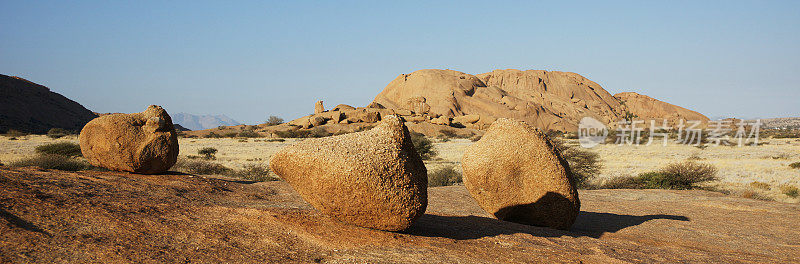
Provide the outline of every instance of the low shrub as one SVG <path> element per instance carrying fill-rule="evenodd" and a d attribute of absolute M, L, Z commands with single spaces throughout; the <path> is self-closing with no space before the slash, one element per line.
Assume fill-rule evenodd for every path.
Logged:
<path fill-rule="evenodd" d="M 219 175 L 239 178 L 247 180 L 260 182 L 265 181 L 274 181 L 279 179 L 271 176 L 270 175 L 270 171 L 268 167 L 260 164 L 246 164 L 243 169 L 238 170 L 229 168 L 221 164 L 204 160 L 195 160 L 179 159 L 177 163 L 172 168 L 175 170 L 186 173 L 204 175 Z"/>
<path fill-rule="evenodd" d="M 214 132 L 209 132 L 206 136 L 205 134 L 205 138 L 221 138 L 222 136 Z"/>
<path fill-rule="evenodd" d="M 432 172 L 428 173 L 428 186 L 431 187 L 444 186 L 448 186 L 463 182 L 462 181 L 462 174 L 456 170 L 454 166 L 448 166 L 446 167 L 438 168 Z"/>
<path fill-rule="evenodd" d="M 577 147 L 565 144 L 558 136 L 551 136 L 550 140 L 554 147 L 559 150 L 561 155 L 567 162 L 573 174 L 576 186 L 577 187 L 582 189 L 590 187 L 589 183 L 594 176 L 600 173 L 602 166 L 599 155 L 594 152 Z"/>
<path fill-rule="evenodd" d="M 59 142 L 55 143 L 51 143 L 38 146 L 34 149 L 37 154 L 50 154 L 61 155 L 69 157 L 77 157 L 82 156 L 80 145 L 75 143 L 69 142 Z"/>
<path fill-rule="evenodd" d="M 796 162 L 789 164 L 789 167 L 795 169 L 800 169 L 800 162 Z"/>
<path fill-rule="evenodd" d="M 70 132 L 62 128 L 52 128 L 47 132 L 47 136 L 54 139 L 60 138 L 66 136 L 70 134 Z"/>
<path fill-rule="evenodd" d="M 424 160 L 429 160 L 437 155 L 436 151 L 434 150 L 434 146 L 432 142 L 423 134 L 415 132 L 411 132 L 411 139 L 415 149 L 420 156 Z"/>
<path fill-rule="evenodd" d="M 788 184 L 784 184 L 779 186 L 781 193 L 783 193 L 783 194 L 793 198 L 797 198 L 800 194 L 800 192 L 797 187 Z"/>
<path fill-rule="evenodd" d="M 224 134 L 223 133 L 222 137 L 229 138 L 233 138 L 238 137 L 236 136 L 240 133 L 234 132 L 229 132 Z"/>
<path fill-rule="evenodd" d="M 752 188 L 764 190 L 770 190 L 771 188 L 771 186 L 767 183 L 755 181 L 749 184 Z"/>
<path fill-rule="evenodd" d="M 445 137 L 450 138 L 454 138 L 458 137 L 458 135 L 455 131 L 447 129 L 441 129 L 439 132 Z"/>
<path fill-rule="evenodd" d="M 9 129 L 5 134 L 5 136 L 13 138 L 25 136 L 29 134 L 18 130 L 13 129 Z"/>
<path fill-rule="evenodd" d="M 244 131 L 239 132 L 237 136 L 239 137 L 246 138 L 258 138 L 262 136 L 256 132 L 252 130 L 246 130 Z"/>
<path fill-rule="evenodd" d="M 224 175 L 231 172 L 231 169 L 221 164 L 204 160 L 195 160 L 179 159 L 177 163 L 173 167 L 173 169 L 179 171 L 192 174 L 211 175 Z"/>
<path fill-rule="evenodd" d="M 52 169 L 68 171 L 75 171 L 86 170 L 92 167 L 87 162 L 62 155 L 54 154 L 38 154 L 38 155 L 13 162 L 8 165 L 12 167 L 24 167 L 33 166 L 45 169 Z"/>
<path fill-rule="evenodd" d="M 268 167 L 260 164 L 246 164 L 243 169 L 237 170 L 232 170 L 227 173 L 227 177 L 228 176 L 239 178 L 247 180 L 260 182 L 269 181 L 274 181 L 278 180 L 277 178 L 270 176 L 270 171 Z"/>
<path fill-rule="evenodd" d="M 599 186 L 599 188 L 608 189 L 676 189 L 680 190 L 693 189 L 700 183 L 716 180 L 717 169 L 712 165 L 699 163 L 692 161 L 684 161 L 670 164 L 658 171 L 642 173 L 634 177 L 620 177 L 614 178 Z"/>
<path fill-rule="evenodd" d="M 773 201 L 774 199 L 772 198 L 759 193 L 751 190 L 747 190 L 747 191 L 742 192 L 740 196 L 744 198 L 759 200 L 766 201 Z"/>
<path fill-rule="evenodd" d="M 197 153 L 207 160 L 216 159 L 215 154 L 219 151 L 215 148 L 211 147 L 205 147 L 201 149 L 200 148 Z"/>

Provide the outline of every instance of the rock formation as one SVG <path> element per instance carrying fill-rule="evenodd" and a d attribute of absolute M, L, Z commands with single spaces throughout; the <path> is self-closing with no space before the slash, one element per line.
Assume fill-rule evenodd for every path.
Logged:
<path fill-rule="evenodd" d="M 386 87 L 373 101 L 391 109 L 408 109 L 418 113 L 426 113 L 433 117 L 443 116 L 452 117 L 469 116 L 465 125 L 469 127 L 476 122 L 476 117 L 511 118 L 523 120 L 543 129 L 574 130 L 582 117 L 590 116 L 608 123 L 618 120 L 622 113 L 620 103 L 599 85 L 575 73 L 539 71 L 497 70 L 487 73 L 475 75 L 449 70 L 421 70 L 401 75 L 391 82 Z M 462 120 L 452 120 L 457 123 Z"/>
<path fill-rule="evenodd" d="M 315 109 L 314 113 L 316 114 L 320 114 L 324 112 L 325 112 L 325 110 L 323 105 L 323 101 L 320 100 L 315 103 Z"/>
<path fill-rule="evenodd" d="M 507 119 L 497 119 L 479 141 L 467 148 L 462 159 L 463 177 L 464 185 L 482 208 L 499 219 L 519 223 L 568 230 L 577 218 L 580 207 L 577 191 L 568 165 L 544 134 L 523 122 Z"/>
<path fill-rule="evenodd" d="M 91 111 L 79 104 L 57 93 L 53 92 L 48 88 L 18 77 L 7 76 L 0 74 L 0 133 L 4 133 L 10 129 L 33 133 L 45 133 L 52 128 L 59 128 L 76 131 L 81 129 L 85 124 L 97 116 Z"/>
<path fill-rule="evenodd" d="M 144 112 L 129 114 L 111 114 L 96 118 L 88 123 L 80 133 L 79 138 L 82 154 L 92 165 L 113 170 L 125 171 L 143 174 L 156 174 L 165 172 L 176 163 L 179 150 L 177 135 L 171 119 L 165 110 L 159 106 L 151 105 Z"/>
<path fill-rule="evenodd" d="M 666 119 L 669 124 L 676 124 L 680 120 L 702 121 L 702 123 L 707 123 L 709 118 L 697 112 L 678 106 L 654 99 L 648 96 L 639 94 L 634 92 L 625 92 L 614 95 L 627 107 L 627 110 L 635 116 L 634 120 L 655 120 L 658 126 L 662 125 L 662 120 Z"/>
<path fill-rule="evenodd" d="M 371 130 L 343 135 L 316 139 L 308 139 L 285 148 L 274 155 L 270 162 L 271 169 L 289 183 L 307 201 L 318 210 L 344 222 L 364 227 L 392 231 L 404 230 L 423 214 L 427 205 L 427 172 L 422 160 L 414 148 L 407 129 L 401 118 L 392 115 L 384 117 L 381 123 Z"/>

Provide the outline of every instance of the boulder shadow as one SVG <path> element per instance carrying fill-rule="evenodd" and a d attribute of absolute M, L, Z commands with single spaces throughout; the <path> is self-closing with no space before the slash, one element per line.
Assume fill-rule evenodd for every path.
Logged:
<path fill-rule="evenodd" d="M 32 223 L 20 218 L 17 216 L 9 212 L 2 208 L 0 208 L 0 217 L 6 220 L 10 224 L 28 231 L 33 232 L 40 233 L 51 237 L 51 234 Z"/>
<path fill-rule="evenodd" d="M 562 195 L 554 193 L 548 193 L 534 203 L 501 208 L 495 216 L 508 221 L 478 216 L 452 216 L 425 214 L 405 232 L 412 235 L 431 237 L 441 237 L 462 240 L 520 233 L 524 233 L 540 237 L 558 237 L 562 236 L 599 238 L 606 233 L 614 233 L 626 228 L 639 225 L 651 220 L 662 219 L 666 220 L 689 221 L 687 217 L 683 216 L 662 214 L 637 216 L 608 213 L 580 211 L 575 219 L 574 224 L 570 226 L 561 222 L 572 217 L 553 218 L 552 215 L 564 215 L 575 214 L 574 204 Z M 566 229 L 562 230 L 533 225 L 542 225 L 553 226 Z"/>

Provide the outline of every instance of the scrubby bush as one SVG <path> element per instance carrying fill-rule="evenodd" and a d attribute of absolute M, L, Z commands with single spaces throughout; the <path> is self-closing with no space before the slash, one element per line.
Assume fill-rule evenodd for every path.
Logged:
<path fill-rule="evenodd" d="M 767 183 L 755 181 L 749 184 L 752 188 L 764 190 L 770 190 L 771 188 L 771 186 Z"/>
<path fill-rule="evenodd" d="M 271 126 L 278 125 L 284 123 L 284 119 L 277 116 L 270 116 L 265 123 L 267 126 Z"/>
<path fill-rule="evenodd" d="M 423 134 L 415 132 L 411 132 L 411 139 L 414 146 L 417 152 L 423 160 L 429 160 L 437 155 L 436 151 L 434 150 L 434 146 L 432 142 Z"/>
<path fill-rule="evenodd" d="M 233 177 L 253 181 L 273 181 L 279 179 L 270 176 L 270 171 L 267 166 L 256 164 L 251 164 L 245 165 L 243 169 L 235 170 L 218 163 L 204 160 L 195 160 L 179 159 L 177 163 L 173 167 L 174 170 L 192 174 L 207 175 L 219 175 Z"/>
<path fill-rule="evenodd" d="M 52 128 L 47 132 L 47 136 L 54 139 L 60 138 L 70 134 L 70 132 L 62 128 Z"/>
<path fill-rule="evenodd" d="M 594 152 L 577 147 L 565 144 L 555 133 L 551 133 L 550 140 L 554 147 L 559 150 L 561 155 L 567 162 L 573 174 L 576 186 L 581 189 L 590 187 L 589 183 L 594 176 L 600 173 L 602 165 L 598 154 Z"/>
<path fill-rule="evenodd" d="M 257 138 L 262 136 L 256 132 L 252 130 L 246 130 L 244 131 L 239 132 L 237 136 L 239 137 L 246 138 Z"/>
<path fill-rule="evenodd" d="M 198 154 L 202 156 L 203 158 L 207 160 L 216 159 L 215 154 L 219 151 L 215 148 L 211 147 L 205 147 L 199 150 L 198 149 Z"/>
<path fill-rule="evenodd" d="M 462 174 L 456 170 L 454 166 L 448 166 L 446 167 L 438 168 L 432 172 L 428 173 L 428 186 L 431 187 L 444 186 L 448 186 L 463 182 L 462 181 Z"/>
<path fill-rule="evenodd" d="M 689 184 L 694 184 L 716 180 L 717 168 L 710 164 L 691 161 L 683 161 L 685 162 L 671 163 L 669 164 L 661 170 L 661 172 L 672 175 L 676 175 L 678 177 L 678 181 Z"/>
<path fill-rule="evenodd" d="M 455 131 L 447 129 L 442 129 L 439 131 L 442 135 L 443 136 L 447 138 L 454 138 L 458 137 L 458 135 Z"/>
<path fill-rule="evenodd" d="M 82 156 L 80 145 L 75 143 L 69 142 L 56 142 L 58 143 L 53 143 L 41 145 L 35 148 L 35 152 L 38 154 L 50 154 L 61 155 L 69 157 L 75 157 Z"/>
<path fill-rule="evenodd" d="M 797 187 L 788 184 L 784 184 L 779 186 L 780 190 L 783 194 L 793 198 L 797 198 L 800 194 L 800 192 Z"/>
<path fill-rule="evenodd" d="M 680 190 L 693 189 L 700 183 L 716 180 L 717 169 L 713 165 L 694 162 L 695 161 L 684 161 L 670 164 L 658 171 L 642 173 L 634 177 L 618 177 L 612 179 L 598 187 L 608 189 L 676 189 Z"/>
<path fill-rule="evenodd" d="M 221 164 L 204 160 L 195 160 L 179 159 L 177 163 L 173 167 L 173 169 L 183 172 L 192 174 L 211 175 L 223 175 L 231 172 L 231 169 Z"/>
<path fill-rule="evenodd" d="M 22 137 L 27 135 L 29 134 L 18 130 L 13 129 L 9 129 L 5 134 L 5 136 L 14 138 L 18 137 Z"/>
<path fill-rule="evenodd" d="M 800 162 L 796 162 L 789 164 L 789 167 L 795 169 L 800 169 Z"/>
<path fill-rule="evenodd" d="M 238 137 L 236 136 L 240 133 L 234 132 L 229 132 L 224 134 L 223 133 L 222 137 L 229 138 L 233 138 Z"/>
<path fill-rule="evenodd" d="M 773 199 L 772 198 L 759 193 L 751 190 L 747 190 L 741 193 L 741 197 L 751 199 L 766 201 L 771 201 L 775 200 Z"/>
<path fill-rule="evenodd" d="M 243 169 L 237 170 L 232 170 L 226 175 L 229 176 L 258 182 L 269 181 L 273 181 L 278 180 L 277 178 L 270 176 L 270 171 L 268 167 L 260 164 L 246 164 Z"/>
<path fill-rule="evenodd" d="M 206 136 L 205 134 L 205 138 L 220 138 L 223 137 L 218 134 L 214 132 L 209 132 Z"/>
<path fill-rule="evenodd" d="M 33 166 L 45 169 L 52 169 L 68 171 L 77 171 L 89 169 L 91 166 L 84 161 L 78 160 L 67 156 L 55 154 L 38 154 L 38 155 L 13 162 L 8 165 L 12 167 L 24 167 Z"/>

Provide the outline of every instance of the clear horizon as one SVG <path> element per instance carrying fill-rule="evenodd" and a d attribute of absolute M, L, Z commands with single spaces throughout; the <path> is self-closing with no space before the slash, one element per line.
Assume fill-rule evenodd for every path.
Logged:
<path fill-rule="evenodd" d="M 427 68 L 451 69 L 473 74 L 508 68 L 576 72 L 596 82 L 611 93 L 635 92 L 699 112 L 711 118 L 726 117 L 754 118 L 800 117 L 800 15 L 800 3 L 791 1 L 673 2 L 618 2 L 522 3 L 443 2 L 385 3 L 359 2 L 336 3 L 286 2 L 219 4 L 208 2 L 73 2 L 3 2 L 4 9 L 0 18 L 0 74 L 19 76 L 45 86 L 97 112 L 140 112 L 151 104 L 162 105 L 171 113 L 224 115 L 246 124 L 262 123 L 271 114 L 290 120 L 310 113 L 316 100 L 324 100 L 327 109 L 339 104 L 366 106 L 395 76 Z"/>

